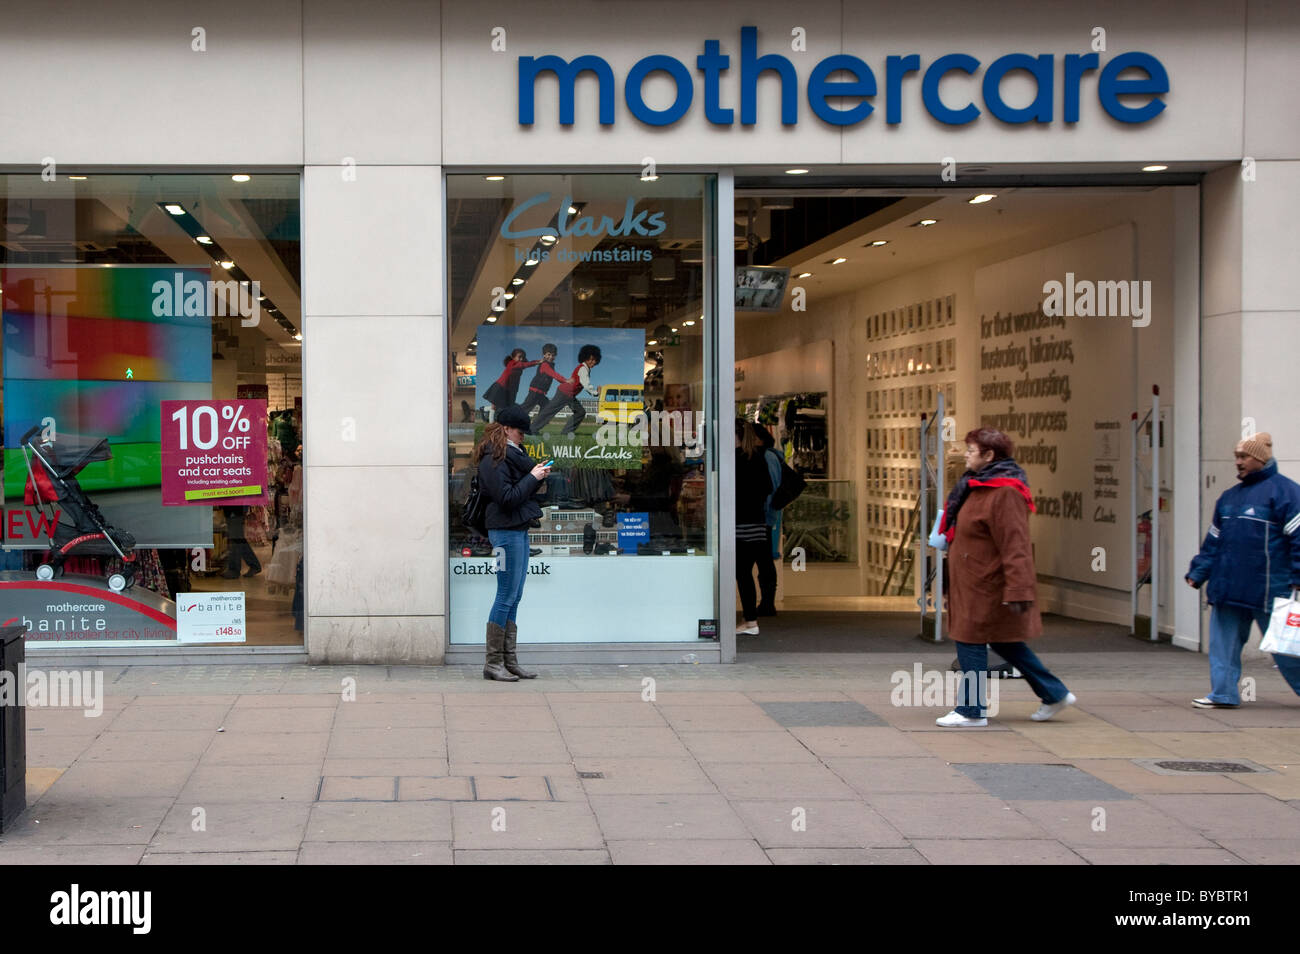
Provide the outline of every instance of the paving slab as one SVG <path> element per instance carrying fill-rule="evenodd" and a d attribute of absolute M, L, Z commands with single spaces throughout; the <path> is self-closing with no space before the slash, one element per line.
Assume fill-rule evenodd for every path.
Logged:
<path fill-rule="evenodd" d="M 0 840 L 0 867 L 34 865 L 136 865 L 148 847 L 144 844 L 94 845 L 33 844 L 26 842 L 9 840 L 6 833 L 6 840 Z"/>
<path fill-rule="evenodd" d="M 477 706 L 448 707 L 446 714 L 446 725 L 449 731 L 475 731 L 520 732 L 557 731 L 558 727 L 550 712 L 537 707 L 517 706 L 508 706 L 497 708 Z"/>
<path fill-rule="evenodd" d="M 878 727 L 809 727 L 791 728 L 789 732 L 820 759 L 847 757 L 892 756 L 923 756 L 929 753 L 914 739 L 913 734 L 886 725 Z"/>
<path fill-rule="evenodd" d="M 240 695 L 233 705 L 238 709 L 253 708 L 318 707 L 334 709 L 340 704 L 342 696 L 341 690 L 328 693 L 287 693 L 277 692 Z"/>
<path fill-rule="evenodd" d="M 473 776 L 473 788 L 477 799 L 483 801 L 553 801 L 552 794 L 547 778 L 543 776 L 518 776 L 514 777 L 483 775 Z"/>
<path fill-rule="evenodd" d="M 321 783 L 321 771 L 315 763 L 267 764 L 241 765 L 200 763 L 188 778 L 177 800 L 185 804 L 202 805 L 218 802 L 237 802 L 242 803 L 287 801 L 298 802 L 310 802 L 315 800 Z"/>
<path fill-rule="evenodd" d="M 717 794 L 717 787 L 693 758 L 628 758 L 574 757 L 574 768 L 581 773 L 601 773 L 602 778 L 579 778 L 580 782 L 587 795 L 680 794 Z"/>
<path fill-rule="evenodd" d="M 1127 801 L 1098 802 L 1093 800 L 1073 801 L 1019 801 L 1015 803 L 1016 810 L 1031 819 L 1052 837 L 1072 847 L 1175 848 L 1207 848 L 1215 846 L 1193 827 L 1155 809 L 1139 798 Z"/>
<path fill-rule="evenodd" d="M 449 760 L 456 763 L 473 762 L 566 762 L 570 760 L 569 750 L 559 732 L 473 731 L 447 731 L 447 751 Z"/>
<path fill-rule="evenodd" d="M 215 803 L 195 805 L 178 801 L 163 820 L 150 844 L 151 849 L 182 852 L 215 851 L 236 852 L 270 850 L 296 850 L 302 841 L 311 805 L 303 802 Z M 194 830 L 200 823 L 203 830 Z"/>
<path fill-rule="evenodd" d="M 448 753 L 446 730 L 433 727 L 387 727 L 381 728 L 359 728 L 335 729 L 330 736 L 326 757 L 333 759 L 346 758 L 435 758 L 446 757 Z"/>
<path fill-rule="evenodd" d="M 1075 847 L 1075 851 L 1089 863 L 1095 865 L 1119 865 L 1132 866 L 1171 865 L 1187 866 L 1208 865 L 1241 865 L 1247 863 L 1230 851 L 1222 848 L 1173 848 L 1161 847 L 1129 848 L 1097 848 Z"/>
<path fill-rule="evenodd" d="M 456 865 L 508 865 L 531 866 L 580 865 L 607 865 L 611 863 L 608 851 L 604 849 L 497 849 L 493 850 L 459 849 L 454 852 Z"/>
<path fill-rule="evenodd" d="M 1289 837 L 1279 832 L 1276 837 L 1219 838 L 1219 845 L 1225 850 L 1231 852 L 1248 864 L 1265 865 L 1300 865 L 1300 837 Z"/>
<path fill-rule="evenodd" d="M 697 794 L 693 795 L 590 795 L 590 803 L 606 839 L 610 841 L 644 841 L 716 839 L 730 840 L 747 839 L 751 836 L 727 799 L 720 795 Z"/>
<path fill-rule="evenodd" d="M 1228 731 L 1229 727 L 1223 722 L 1202 714 L 1207 710 L 1184 709 L 1163 704 L 1152 704 L 1144 706 L 1114 706 L 1096 707 L 1091 710 L 1093 714 L 1109 723 L 1125 730 L 1147 732 L 1154 731 L 1209 732 Z"/>
<path fill-rule="evenodd" d="M 752 835 L 765 848 L 789 847 L 834 848 L 908 847 L 909 843 L 898 830 L 873 809 L 857 801 L 809 800 L 805 802 L 788 799 L 733 801 L 732 806 Z"/>
<path fill-rule="evenodd" d="M 215 736 L 213 732 L 205 730 L 188 731 L 148 731 L 104 732 L 88 746 L 79 758 L 92 761 L 109 761 L 196 760 L 205 753 Z"/>
<path fill-rule="evenodd" d="M 1062 759 L 1056 754 L 1026 738 L 1018 732 L 990 733 L 978 728 L 970 729 L 947 729 L 937 732 L 917 732 L 911 734 L 912 739 L 924 750 L 950 763 L 983 761 L 996 762 L 1058 762 Z"/>
<path fill-rule="evenodd" d="M 325 802 L 366 801 L 397 801 L 398 779 L 392 776 L 329 776 L 323 778 L 317 801 Z"/>
<path fill-rule="evenodd" d="M 846 848 L 769 848 L 766 853 L 773 864 L 784 865 L 926 865 L 930 862 L 913 848 L 874 848 L 868 849 Z"/>
<path fill-rule="evenodd" d="M 127 711 L 121 707 L 110 709 L 106 707 L 100 715 L 94 716 L 92 710 L 25 706 L 25 720 L 28 731 L 42 731 L 51 735 L 95 735 L 107 730 Z"/>
<path fill-rule="evenodd" d="M 432 703 L 343 704 L 339 706 L 335 713 L 333 726 L 339 729 L 441 727 L 445 724 L 443 704 L 439 701 Z"/>
<path fill-rule="evenodd" d="M 656 704 L 645 702 L 622 701 L 614 702 L 591 702 L 555 701 L 552 695 L 551 712 L 556 722 L 561 728 L 582 727 L 662 727 L 668 724 Z"/>
<path fill-rule="evenodd" d="M 152 837 L 171 807 L 173 799 L 169 797 L 113 797 L 72 795 L 60 799 L 48 794 L 20 816 L 4 834 L 5 845 L 32 844 L 91 845 L 135 845 Z"/>
<path fill-rule="evenodd" d="M 397 779 L 397 800 L 402 801 L 415 801 L 438 800 L 442 801 L 463 800 L 471 800 L 475 798 L 473 778 L 448 776 L 438 777 L 416 777 L 404 776 Z"/>
<path fill-rule="evenodd" d="M 396 757 L 374 758 L 370 757 L 356 758 L 326 758 L 321 766 L 319 774 L 324 776 L 345 775 L 437 776 L 450 774 L 448 762 L 445 756 L 440 758 L 410 758 Z"/>
<path fill-rule="evenodd" d="M 95 762 L 80 760 L 63 772 L 49 790 L 52 796 L 61 799 L 73 797 L 176 797 L 181 791 L 197 764 L 196 760 L 127 762 L 111 761 Z M 29 792 L 29 802 L 35 800 Z"/>
<path fill-rule="evenodd" d="M 29 765 L 25 773 L 25 780 L 26 798 L 28 805 L 32 805 L 42 797 L 45 793 L 61 776 L 66 770 L 62 768 L 52 767 L 33 766 Z"/>
<path fill-rule="evenodd" d="M 812 763 L 762 764 L 719 762 L 715 763 L 702 763 L 701 767 L 723 795 L 730 799 L 848 799 L 856 797 L 854 790 L 824 765 Z"/>
<path fill-rule="evenodd" d="M 65 768 L 71 765 L 94 744 L 98 736 L 82 735 L 48 735 L 42 732 L 34 732 L 29 730 L 27 734 L 26 758 L 29 765 L 54 768 Z"/>
<path fill-rule="evenodd" d="M 225 724 L 227 714 L 231 712 L 231 707 L 218 705 L 206 706 L 179 705 L 163 706 L 147 706 L 133 705 L 121 711 L 112 721 L 113 731 L 185 731 L 201 730 L 210 732 Z"/>
<path fill-rule="evenodd" d="M 175 707 L 179 705 L 191 707 L 218 706 L 228 709 L 234 705 L 239 698 L 238 694 L 213 694 L 191 693 L 182 685 L 167 687 L 174 690 L 163 694 L 148 694 L 120 696 L 110 692 L 106 704 L 111 700 L 119 704 L 129 704 L 132 708 L 145 707 Z"/>
<path fill-rule="evenodd" d="M 886 726 L 886 721 L 874 711 L 856 701 L 818 701 L 769 701 L 760 703 L 761 709 L 778 724 L 787 728 L 802 727 L 847 727 Z"/>
<path fill-rule="evenodd" d="M 139 864 L 151 866 L 164 865 L 184 866 L 199 865 L 293 865 L 297 863 L 298 852 L 293 850 L 245 851 L 234 852 L 212 851 L 174 852 L 161 852 L 154 850 L 147 853 L 140 859 Z"/>
<path fill-rule="evenodd" d="M 969 777 L 942 760 L 930 757 L 895 757 L 829 758 L 824 762 L 828 768 L 859 793 L 958 793 L 977 794 L 985 791 Z"/>
<path fill-rule="evenodd" d="M 964 773 L 992 795 L 1007 801 L 1021 800 L 1108 801 L 1132 799 L 1132 795 L 1071 765 L 1047 763 L 1003 763 L 982 762 L 953 764 L 955 768 Z"/>
<path fill-rule="evenodd" d="M 337 710 L 323 707 L 263 707 L 253 708 L 245 707 L 232 709 L 219 724 L 228 732 L 254 733 L 259 732 L 284 733 L 306 732 L 317 733 L 332 731 Z"/>
<path fill-rule="evenodd" d="M 689 753 L 675 730 L 668 727 L 615 726 L 611 727 L 569 727 L 562 730 L 564 741 L 573 757 L 679 758 L 689 757 Z"/>
<path fill-rule="evenodd" d="M 449 865 L 453 863 L 452 851 L 449 843 L 406 841 L 345 841 L 341 842 L 305 842 L 296 856 L 296 863 L 306 865 Z"/>
<path fill-rule="evenodd" d="M 912 842 L 914 848 L 932 864 L 969 866 L 978 865 L 1081 865 L 1088 863 L 1080 855 L 1058 841 L 1047 839 L 938 839 L 917 839 Z"/>
<path fill-rule="evenodd" d="M 604 849 L 605 841 L 592 810 L 586 804 L 549 802 L 519 802 L 497 803 L 479 801 L 451 803 L 455 831 L 454 848 L 462 849 Z"/>
<path fill-rule="evenodd" d="M 744 706 L 736 705 L 713 706 L 709 705 L 690 705 L 662 703 L 658 704 L 659 712 L 672 728 L 678 731 L 780 731 L 782 726 L 757 705 Z"/>
<path fill-rule="evenodd" d="M 762 762 L 766 763 L 815 762 L 820 761 L 807 747 L 787 732 L 682 732 L 680 738 L 696 759 L 702 762 Z"/>
<path fill-rule="evenodd" d="M 443 695 L 443 703 L 448 711 L 461 707 L 488 707 L 495 708 L 519 706 L 532 707 L 544 707 L 548 705 L 547 697 L 541 689 L 526 688 L 513 684 L 490 683 L 487 688 L 459 691 L 450 688 Z"/>
<path fill-rule="evenodd" d="M 318 803 L 310 808 L 310 815 L 302 842 L 404 842 L 413 840 L 447 842 L 452 841 L 451 822 L 451 803 L 434 801 L 413 801 L 409 802 L 350 802 Z"/>
<path fill-rule="evenodd" d="M 318 765 L 324 758 L 330 737 L 329 733 L 287 732 L 227 732 L 211 736 L 211 742 L 200 761 L 201 765 L 280 765 L 310 763 Z"/>
<path fill-rule="evenodd" d="M 1051 837 L 1046 830 L 999 799 L 983 794 L 913 794 L 873 793 L 866 796 L 868 804 L 908 839 L 1000 839 L 1045 840 Z"/>
<path fill-rule="evenodd" d="M 609 842 L 609 851 L 613 864 L 674 866 L 683 865 L 768 865 L 772 863 L 761 847 L 753 839 L 700 839 L 687 842 L 672 840 L 623 840 Z"/>
<path fill-rule="evenodd" d="M 1300 831 L 1300 811 L 1283 802 L 1264 794 L 1144 794 L 1139 797 L 1156 812 L 1201 832 L 1209 839 L 1222 843 L 1227 840 L 1257 838 L 1264 831 L 1284 839 Z"/>

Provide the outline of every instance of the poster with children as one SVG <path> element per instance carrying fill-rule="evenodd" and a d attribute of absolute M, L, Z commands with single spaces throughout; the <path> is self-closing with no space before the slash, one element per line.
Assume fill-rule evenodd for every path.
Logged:
<path fill-rule="evenodd" d="M 476 442 L 495 415 L 508 406 L 522 406 L 532 421 L 525 449 L 537 460 L 554 460 L 556 468 L 605 469 L 640 469 L 642 449 L 627 433 L 645 409 L 644 384 L 645 333 L 642 329 L 533 327 L 484 324 L 478 329 L 476 389 Z"/>

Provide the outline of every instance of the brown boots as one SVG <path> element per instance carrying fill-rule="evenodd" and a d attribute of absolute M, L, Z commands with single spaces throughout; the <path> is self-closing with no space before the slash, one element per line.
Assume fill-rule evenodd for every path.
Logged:
<path fill-rule="evenodd" d="M 529 679 L 536 678 L 538 674 L 523 668 L 519 665 L 516 654 L 517 628 L 515 622 L 507 622 L 505 629 L 504 652 L 504 667 L 508 672 L 521 679 Z"/>
<path fill-rule="evenodd" d="M 486 662 L 483 672 L 484 679 L 503 681 L 518 681 L 519 677 L 506 669 L 503 663 L 505 648 L 506 632 L 504 628 L 497 624 L 488 621 L 486 632 Z"/>

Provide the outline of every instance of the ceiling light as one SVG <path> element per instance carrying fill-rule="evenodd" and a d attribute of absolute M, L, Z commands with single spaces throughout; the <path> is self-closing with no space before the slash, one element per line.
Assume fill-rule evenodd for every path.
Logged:
<path fill-rule="evenodd" d="M 86 175 L 69 175 L 67 178 L 70 180 L 79 181 L 88 179 Z"/>
<path fill-rule="evenodd" d="M 222 268 L 227 270 L 232 269 L 235 263 L 231 260 L 226 260 L 218 262 L 218 263 Z"/>
<path fill-rule="evenodd" d="M 574 215 L 578 214 L 579 210 L 576 206 L 570 205 L 567 212 L 571 215 Z"/>
<path fill-rule="evenodd" d="M 232 175 L 232 181 L 243 183 L 249 181 L 251 177 L 247 174 L 236 174 Z"/>
<path fill-rule="evenodd" d="M 201 235 L 196 237 L 196 241 L 200 244 L 206 245 L 210 245 L 214 242 L 211 237 L 206 235 Z"/>
<path fill-rule="evenodd" d="M 830 260 L 827 264 L 836 265 L 846 262 L 848 258 L 842 257 L 838 257 L 833 260 Z"/>
<path fill-rule="evenodd" d="M 793 168 L 786 170 L 786 174 L 791 175 L 802 175 L 806 174 L 811 170 L 804 168 Z"/>
<path fill-rule="evenodd" d="M 503 294 L 503 298 L 507 300 L 511 300 L 515 298 L 515 292 L 507 291 Z"/>
<path fill-rule="evenodd" d="M 525 279 L 518 277 L 514 277 L 511 282 L 512 285 L 519 286 L 525 284 Z"/>
<path fill-rule="evenodd" d="M 982 204 L 991 200 L 997 197 L 996 194 L 983 193 L 975 196 L 969 200 L 968 199 L 969 204 Z"/>
<path fill-rule="evenodd" d="M 164 205 L 166 211 L 175 216 L 185 215 L 185 210 L 181 205 L 173 203 L 169 203 Z"/>
<path fill-rule="evenodd" d="M 888 244 L 888 240 L 877 239 L 879 240 L 874 240 L 870 243 L 869 247 L 879 247 Z"/>
<path fill-rule="evenodd" d="M 646 182 L 651 182 L 658 181 L 659 178 L 657 174 L 655 175 L 642 175 L 640 178 L 641 181 Z"/>
<path fill-rule="evenodd" d="M 679 329 L 675 327 L 671 328 L 671 330 L 674 335 L 678 333 Z"/>
<path fill-rule="evenodd" d="M 1147 172 L 1160 172 L 1168 170 L 1168 165 L 1159 164 L 1154 164 L 1142 167 L 1142 171 Z"/>
<path fill-rule="evenodd" d="M 650 339 L 647 343 L 652 346 L 657 345 L 658 341 L 655 339 Z"/>
<path fill-rule="evenodd" d="M 801 272 L 796 278 L 801 279 L 814 276 L 812 272 Z"/>
<path fill-rule="evenodd" d="M 488 315 L 485 320 L 489 323 L 494 323 L 497 321 L 497 317 L 494 315 Z"/>
<path fill-rule="evenodd" d="M 257 298 L 258 301 L 264 301 L 266 300 L 266 296 L 264 295 L 258 295 Z"/>
<path fill-rule="evenodd" d="M 554 244 L 558 241 L 558 237 L 553 234 L 546 234 L 541 236 L 539 240 L 541 243 L 549 246 Z"/>
<path fill-rule="evenodd" d="M 938 220 L 929 218 L 925 218 L 913 223 L 912 227 L 928 227 L 937 224 Z"/>
<path fill-rule="evenodd" d="M 692 319 L 686 320 L 682 323 L 686 326 L 694 326 L 696 323 L 696 321 Z"/>
<path fill-rule="evenodd" d="M 485 181 L 500 181 L 504 180 L 505 176 L 503 175 L 489 175 L 485 176 Z"/>
<path fill-rule="evenodd" d="M 296 333 L 292 336 L 295 341 L 302 341 L 303 337 L 301 333 Z"/>

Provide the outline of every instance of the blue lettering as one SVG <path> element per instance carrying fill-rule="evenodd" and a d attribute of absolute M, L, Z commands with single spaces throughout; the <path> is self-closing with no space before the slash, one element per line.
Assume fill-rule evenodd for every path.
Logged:
<path fill-rule="evenodd" d="M 720 43 L 716 40 L 707 40 L 704 45 L 704 53 L 697 58 L 697 68 L 705 74 L 705 115 L 708 122 L 717 125 L 731 125 L 734 121 L 734 109 L 721 107 L 719 101 L 719 88 L 721 72 L 729 68 L 730 57 L 720 53 Z"/>
<path fill-rule="evenodd" d="M 690 108 L 693 98 L 693 81 L 685 65 L 674 58 L 664 55 L 652 55 L 642 59 L 633 66 L 625 82 L 625 100 L 634 117 L 640 121 L 653 126 L 665 126 L 677 122 Z M 649 74 L 658 71 L 666 72 L 673 77 L 677 92 L 673 104 L 664 110 L 652 110 L 645 104 L 642 93 L 642 85 Z"/>
<path fill-rule="evenodd" d="M 893 125 L 901 123 L 901 86 L 903 78 L 907 73 L 920 71 L 920 57 L 916 53 L 905 56 L 888 56 L 886 63 L 886 123 Z"/>
<path fill-rule="evenodd" d="M 949 109 L 939 97 L 938 89 L 940 81 L 947 72 L 959 70 L 973 75 L 980 65 L 980 60 L 965 54 L 948 54 L 934 61 L 926 71 L 922 83 L 922 97 L 927 110 L 933 117 L 946 124 L 953 125 L 960 125 L 968 123 L 976 119 L 981 112 L 971 102 L 959 110 Z"/>
<path fill-rule="evenodd" d="M 608 62 L 594 55 L 579 56 L 570 63 L 555 55 L 539 57 L 520 57 L 518 69 L 519 121 L 521 125 L 532 125 L 534 121 L 534 98 L 536 78 L 541 72 L 552 72 L 556 76 L 559 87 L 559 120 L 561 125 L 574 125 L 575 87 L 578 73 L 591 72 L 597 76 L 599 83 L 599 122 L 603 125 L 614 125 L 614 77 Z"/>
<path fill-rule="evenodd" d="M 556 235 L 555 230 L 548 228 L 537 228 L 518 231 L 511 230 L 513 223 L 523 212 L 549 199 L 551 193 L 542 193 L 529 198 L 512 209 L 503 222 L 500 231 L 501 236 L 508 239 L 515 238 L 538 237 L 548 235 Z"/>
<path fill-rule="evenodd" d="M 1021 53 L 1003 55 L 991 64 L 985 74 L 982 85 L 983 99 L 990 112 L 998 119 L 1006 123 L 1019 124 L 1034 121 L 1041 123 L 1051 123 L 1053 114 L 1053 56 L 1049 54 L 1034 57 Z M 1024 108 L 1012 108 L 1007 106 L 1000 96 L 1000 83 L 1007 73 L 1015 70 L 1024 70 L 1034 76 L 1037 92 L 1032 102 Z"/>
<path fill-rule="evenodd" d="M 808 82 L 807 93 L 810 106 L 815 114 L 823 120 L 834 125 L 847 126 L 863 121 L 874 109 L 873 105 L 865 101 L 844 109 L 833 107 L 825 101 L 830 96 L 853 96 L 865 99 L 876 95 L 877 88 L 875 78 L 869 66 L 859 58 L 845 54 L 829 56 L 815 66 Z M 854 81 L 829 82 L 828 78 L 832 73 L 843 70 L 854 75 Z"/>
<path fill-rule="evenodd" d="M 1119 102 L 1118 96 L 1129 95 L 1146 95 L 1159 96 L 1169 92 L 1169 78 L 1162 64 L 1153 56 L 1144 52 L 1131 52 L 1121 54 L 1110 61 L 1102 71 L 1098 85 L 1098 95 L 1102 106 L 1111 117 L 1126 123 L 1139 123 L 1148 121 L 1164 110 L 1166 104 L 1156 97 L 1140 107 L 1128 107 Z M 1147 73 L 1146 78 L 1120 79 L 1119 74 L 1129 68 L 1139 69 Z"/>
<path fill-rule="evenodd" d="M 1064 61 L 1063 100 L 1063 113 L 1065 122 L 1070 124 L 1079 122 L 1079 107 L 1080 83 L 1083 73 L 1098 70 L 1099 56 L 1095 53 L 1087 54 L 1067 54 Z"/>
<path fill-rule="evenodd" d="M 759 57 L 757 53 L 757 27 L 747 26 L 741 30 L 741 125 L 755 125 L 757 121 L 757 81 L 762 72 L 774 71 L 779 74 L 781 85 L 781 120 L 783 125 L 797 125 L 797 92 L 798 78 L 793 65 L 788 59 L 778 54 L 770 54 Z"/>

